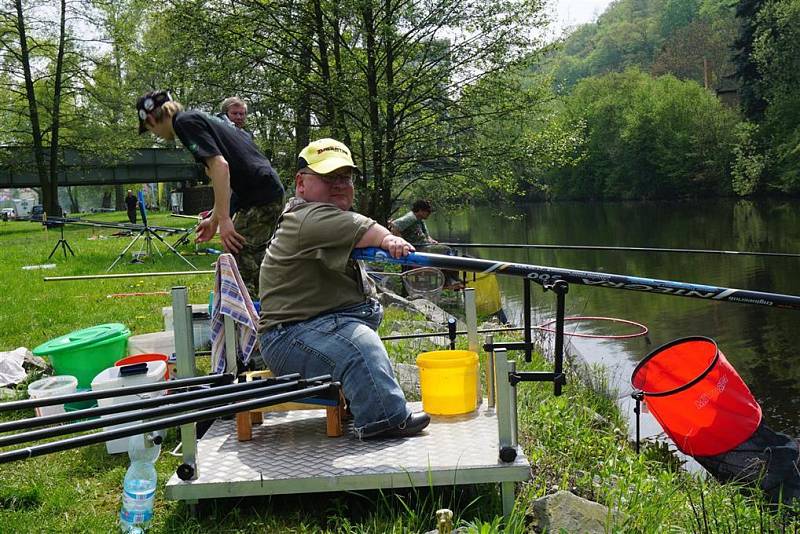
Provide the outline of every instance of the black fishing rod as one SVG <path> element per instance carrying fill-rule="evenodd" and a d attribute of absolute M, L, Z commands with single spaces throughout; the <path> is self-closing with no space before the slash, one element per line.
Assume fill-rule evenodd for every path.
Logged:
<path fill-rule="evenodd" d="M 455 256 L 416 252 L 402 258 L 393 258 L 384 249 L 372 248 L 355 249 L 352 255 L 354 259 L 433 267 L 445 269 L 509 275 L 523 277 L 543 285 L 562 280 L 571 283 L 595 287 L 611 288 L 720 301 L 741 303 L 792 309 L 800 309 L 800 296 L 762 292 L 631 276 L 559 268 Z"/>
<path fill-rule="evenodd" d="M 147 408 L 167 404 L 171 404 L 237 391 L 244 391 L 263 387 L 275 383 L 276 378 L 268 380 L 258 380 L 242 383 L 237 383 L 214 387 L 210 389 L 205 388 L 181 393 L 172 393 L 167 395 L 143 399 L 101 407 L 90 408 L 62 413 L 9 421 L 0 424 L 0 433 L 23 429 L 27 430 L 38 427 L 62 423 L 79 419 L 90 419 L 104 415 Z M 287 375 L 281 375 L 280 380 L 296 380 L 301 377 L 298 373 Z"/>
<path fill-rule="evenodd" d="M 109 228 L 122 230 L 141 231 L 146 225 L 131 223 L 118 223 L 98 221 L 94 221 L 64 217 L 49 217 L 32 216 L 19 220 L 25 220 L 45 224 L 73 224 L 94 227 Z M 192 228 L 179 228 L 149 225 L 148 228 L 155 231 L 163 232 L 172 234 L 189 232 Z"/>
<path fill-rule="evenodd" d="M 285 402 L 294 401 L 325 394 L 338 394 L 340 383 L 331 383 L 309 386 L 303 389 L 217 407 L 206 410 L 159 419 L 132 426 L 73 437 L 53 442 L 0 453 L 0 464 L 7 463 L 112 440 L 193 423 L 232 415 Z"/>
<path fill-rule="evenodd" d="M 220 374 L 174 380 L 126 387 L 76 393 L 59 396 L 8 402 L 0 404 L 0 412 L 28 409 L 80 401 L 91 400 L 143 393 L 167 389 L 171 389 L 216 383 L 231 383 L 235 377 L 231 374 Z"/>
<path fill-rule="evenodd" d="M 273 383 L 262 381 L 261 387 L 253 386 L 256 382 L 244 383 L 234 392 L 217 392 L 213 389 L 206 390 L 204 398 L 194 399 L 149 409 L 144 409 L 103 418 L 80 421 L 75 423 L 14 434 L 0 437 L 0 447 L 48 438 L 92 430 L 102 427 L 106 427 L 186 412 L 194 412 L 222 405 L 259 398 L 287 390 L 295 391 L 299 388 L 304 388 L 309 384 L 331 383 L 331 375 L 324 375 L 304 380 L 297 380 Z M 164 399 L 155 399 L 164 404 Z M 244 389 L 241 386 L 250 386 Z"/>
<path fill-rule="evenodd" d="M 578 250 L 623 251 L 650 252 L 728 255 L 778 257 L 800 257 L 800 254 L 792 253 L 745 251 L 736 251 L 705 249 L 668 248 L 634 247 L 603 246 L 581 245 L 535 244 L 507 244 L 442 242 L 437 244 L 457 248 L 485 248 L 508 249 L 555 249 Z M 433 245 L 414 245 L 418 248 L 423 248 L 427 246 L 437 246 Z"/>

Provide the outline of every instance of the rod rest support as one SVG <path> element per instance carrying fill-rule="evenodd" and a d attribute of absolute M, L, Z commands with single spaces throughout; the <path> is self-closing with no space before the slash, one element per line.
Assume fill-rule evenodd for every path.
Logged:
<path fill-rule="evenodd" d="M 499 349 L 505 349 L 509 351 L 516 350 L 522 350 L 531 349 L 535 348 L 533 343 L 521 342 L 498 342 L 494 343 L 487 343 L 483 345 L 484 351 L 489 352 Z"/>
<path fill-rule="evenodd" d="M 569 289 L 568 283 L 564 280 L 559 279 L 549 283 L 542 284 L 543 291 L 552 291 L 558 295 L 564 295 L 568 293 Z"/>
<path fill-rule="evenodd" d="M 640 452 L 640 444 L 641 440 L 640 436 L 641 428 L 641 404 L 644 400 L 645 396 L 644 391 L 640 390 L 634 390 L 631 394 L 631 396 L 635 401 L 634 411 L 636 420 L 636 431 L 635 450 L 638 455 Z"/>
<path fill-rule="evenodd" d="M 562 392 L 562 388 L 566 383 L 566 378 L 563 372 L 564 350 L 564 334 L 565 312 L 565 297 L 569 290 L 569 286 L 567 282 L 561 279 L 542 285 L 545 291 L 553 291 L 556 295 L 556 325 L 554 355 L 554 370 L 553 374 L 554 396 L 560 396 Z"/>
<path fill-rule="evenodd" d="M 516 386 L 520 382 L 553 382 L 562 385 L 566 385 L 566 377 L 564 373 L 559 373 L 527 371 L 520 371 L 518 372 L 509 373 L 509 381 L 512 386 Z"/>

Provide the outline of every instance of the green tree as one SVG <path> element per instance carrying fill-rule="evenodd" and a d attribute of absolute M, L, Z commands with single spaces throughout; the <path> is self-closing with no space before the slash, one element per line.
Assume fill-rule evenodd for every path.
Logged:
<path fill-rule="evenodd" d="M 778 191 L 795 194 L 800 192 L 800 55 L 797 50 L 800 39 L 800 0 L 773 0 L 765 3 L 758 16 L 758 27 L 754 36 L 752 57 L 758 69 L 760 93 L 766 105 L 763 114 L 762 129 L 765 143 L 769 148 L 768 164 L 774 177 L 772 187 Z"/>
<path fill-rule="evenodd" d="M 733 113 L 724 109 L 713 95 L 694 82 L 681 81 L 671 76 L 653 77 L 634 69 L 619 74 L 615 73 L 582 80 L 566 100 L 562 120 L 581 133 L 583 141 L 573 145 L 581 148 L 574 164 L 555 171 L 548 177 L 555 195 L 577 198 L 677 198 L 728 193 L 730 186 L 727 178 L 733 144 L 732 129 L 737 120 Z"/>
<path fill-rule="evenodd" d="M 274 120 L 284 124 L 285 141 L 277 149 L 285 154 L 284 174 L 292 173 L 293 156 L 310 137 L 334 135 L 351 145 L 362 173 L 357 182 L 359 209 L 385 222 L 400 192 L 431 175 L 441 179 L 462 155 L 463 145 L 457 142 L 459 134 L 485 118 L 464 115 L 458 97 L 479 81 L 524 59 L 538 45 L 530 29 L 544 24 L 541 0 L 447 0 L 400 2 L 393 0 L 309 0 L 300 4 L 284 0 L 267 4 L 246 0 L 215 5 L 215 11 L 199 10 L 197 1 L 178 0 L 147 22 L 143 56 L 153 63 L 139 66 L 141 80 L 173 87 L 186 104 L 203 106 L 210 93 L 220 97 L 220 87 L 230 87 L 231 80 L 245 79 L 258 108 L 274 110 Z M 192 25 L 182 24 L 187 17 L 192 19 Z"/>
<path fill-rule="evenodd" d="M 761 92 L 761 77 L 756 60 L 753 55 L 755 37 L 758 30 L 758 14 L 766 0 L 739 0 L 736 6 L 736 16 L 740 23 L 739 32 L 734 44 L 735 51 L 734 62 L 736 69 L 735 73 L 740 85 L 739 91 L 742 109 L 747 118 L 757 121 L 761 119 L 766 108 L 766 102 Z"/>

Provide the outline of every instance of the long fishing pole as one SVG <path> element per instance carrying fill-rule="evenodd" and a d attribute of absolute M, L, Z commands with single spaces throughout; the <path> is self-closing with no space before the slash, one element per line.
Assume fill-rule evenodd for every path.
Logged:
<path fill-rule="evenodd" d="M 231 415 L 285 402 L 298 400 L 327 393 L 338 392 L 339 383 L 327 383 L 326 384 L 310 386 L 300 390 L 282 393 L 247 401 L 239 402 L 192 413 L 178 415 L 150 421 L 137 425 L 68 438 L 53 442 L 22 448 L 0 453 L 0 464 L 7 463 L 111 440 L 182 425 Z"/>
<path fill-rule="evenodd" d="M 554 249 L 577 250 L 624 251 L 677 253 L 731 255 L 750 256 L 784 257 L 800 257 L 798 253 L 767 252 L 749 251 L 738 251 L 703 249 L 669 248 L 635 247 L 576 245 L 542 244 L 507 244 L 442 242 L 437 244 L 457 248 L 484 248 L 507 249 Z M 424 245 L 422 246 L 437 246 L 435 245 Z M 420 248 L 419 244 L 414 246 Z"/>
<path fill-rule="evenodd" d="M 168 276 L 199 275 L 206 275 L 216 273 L 212 270 L 199 270 L 197 271 L 183 271 L 161 272 L 133 273 L 104 274 L 98 275 L 80 275 L 53 277 L 43 277 L 44 282 L 61 281 L 88 280 L 110 279 L 119 278 L 142 278 Z"/>
<path fill-rule="evenodd" d="M 81 392 L 57 396 L 7 402 L 0 404 L 0 412 L 28 409 L 80 401 L 102 399 L 125 395 L 130 395 L 155 391 L 218 383 L 231 383 L 235 377 L 231 374 L 218 374 L 173 380 L 166 382 L 161 382 L 101 390 Z"/>
<path fill-rule="evenodd" d="M 196 399 L 206 398 L 210 396 L 265 387 L 278 382 L 271 382 L 267 380 L 256 380 L 249 382 L 228 384 L 214 387 L 210 389 L 205 388 L 179 393 L 172 393 L 149 398 L 138 398 L 133 401 L 67 412 L 9 421 L 0 423 L 0 434 L 16 430 L 29 430 L 33 428 L 52 425 L 80 419 L 93 419 L 102 415 L 115 414 L 131 410 L 137 410 Z M 300 375 L 296 373 L 288 375 L 282 375 L 279 379 L 292 380 L 300 379 Z"/>
<path fill-rule="evenodd" d="M 298 379 L 292 381 L 271 383 L 267 382 L 252 382 L 240 384 L 233 392 L 216 392 L 212 390 L 207 390 L 205 397 L 191 399 L 146 409 L 130 411 L 98 419 L 84 420 L 65 425 L 0 436 L 0 447 L 85 431 L 127 423 L 182 413 L 189 413 L 232 403 L 260 398 L 284 392 L 301 390 L 311 384 L 330 383 L 331 379 L 329 374 L 304 380 Z M 163 399 L 161 404 L 166 404 Z"/>
<path fill-rule="evenodd" d="M 37 216 L 35 217 L 29 217 L 22 220 L 44 224 L 71 224 L 103 228 L 109 228 L 123 230 L 138 231 L 142 230 L 145 226 L 141 224 L 129 223 L 119 223 L 96 221 L 63 217 L 52 217 L 48 216 L 47 218 Z M 151 230 L 173 234 L 190 232 L 191 228 L 176 228 L 172 227 L 148 225 Z"/>
<path fill-rule="evenodd" d="M 587 286 L 611 288 L 720 301 L 741 303 L 792 309 L 800 309 L 800 296 L 754 291 L 623 275 L 576 270 L 490 260 L 416 252 L 402 258 L 394 258 L 385 251 L 378 248 L 354 249 L 352 256 L 355 259 L 411 265 L 416 265 L 483 273 L 493 273 L 523 277 L 543 285 L 559 280 Z"/>

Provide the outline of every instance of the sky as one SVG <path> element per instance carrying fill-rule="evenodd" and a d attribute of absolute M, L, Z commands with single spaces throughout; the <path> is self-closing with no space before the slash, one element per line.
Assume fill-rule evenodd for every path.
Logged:
<path fill-rule="evenodd" d="M 556 12 L 554 16 L 556 27 L 559 29 L 564 29 L 585 23 L 593 21 L 602 13 L 612 0 L 551 0 L 551 4 L 555 6 Z"/>

